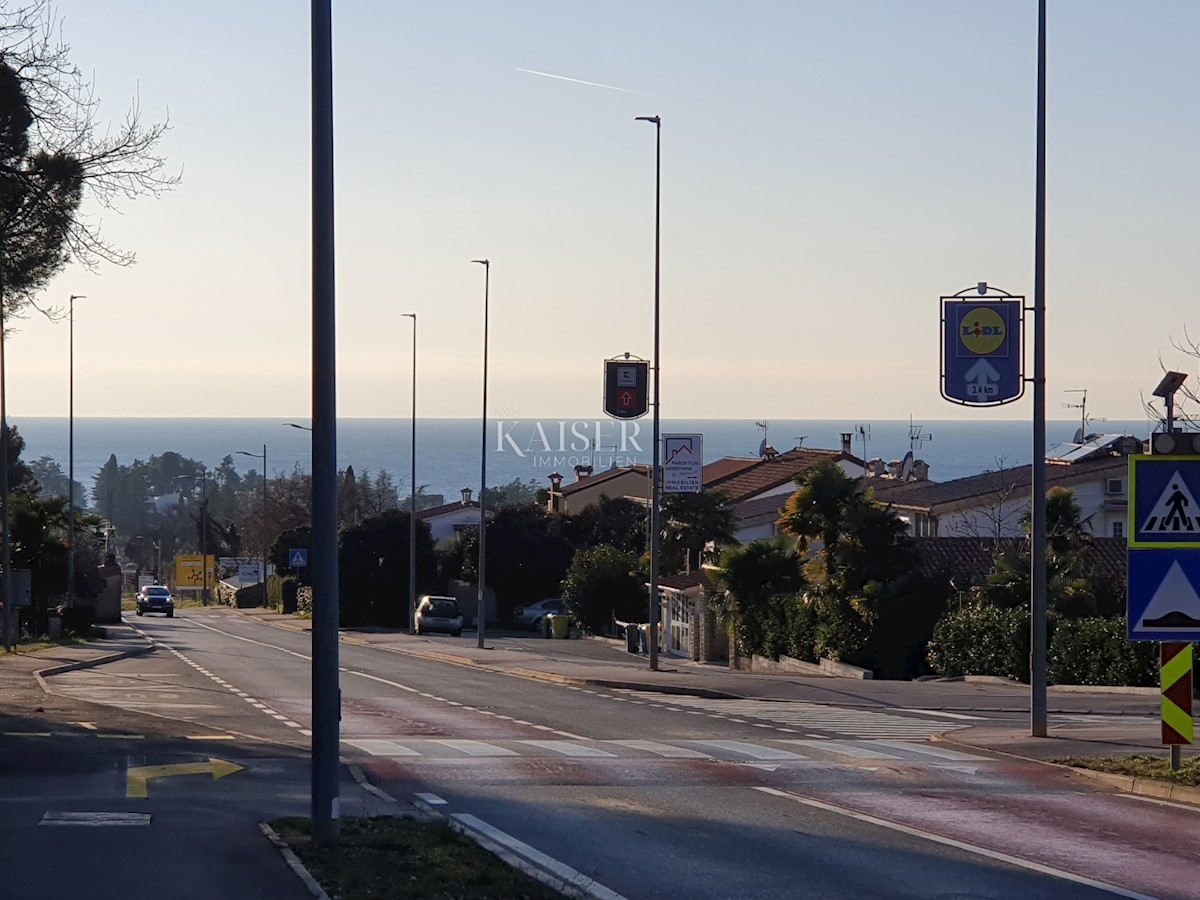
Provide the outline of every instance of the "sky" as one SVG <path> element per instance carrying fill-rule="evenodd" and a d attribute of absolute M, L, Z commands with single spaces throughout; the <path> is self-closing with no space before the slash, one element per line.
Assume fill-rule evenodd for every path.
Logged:
<path fill-rule="evenodd" d="M 481 407 L 484 269 L 469 260 L 490 258 L 488 414 L 491 418 L 594 416 L 602 409 L 602 360 L 625 353 L 653 355 L 655 133 L 638 115 L 661 115 L 661 415 L 670 418 L 1019 419 L 1031 416 L 1030 396 L 1001 408 L 963 408 L 939 396 L 939 298 L 983 282 L 1033 300 L 1037 0 L 725 0 L 342 2 L 334 2 L 338 415 L 351 417 L 408 417 L 414 311 L 417 315 L 418 411 L 421 416 L 478 417 Z M 91 273 L 71 265 L 49 285 L 43 303 L 75 302 L 76 416 L 307 416 L 311 408 L 309 7 L 295 0 L 183 3 L 148 0 L 56 0 L 73 60 L 93 76 L 105 116 L 118 122 L 135 95 L 145 118 L 171 122 L 161 147 L 182 181 L 162 199 L 139 199 L 101 217 L 106 236 L 137 254 L 137 265 Z M 1047 87 L 1047 411 L 1052 418 L 1077 418 L 1072 390 L 1088 389 L 1088 414 L 1136 420 L 1164 365 L 1197 375 L 1197 361 L 1171 347 L 1189 329 L 1200 338 L 1194 263 L 1200 239 L 1200 188 L 1197 177 L 1200 4 L 1189 0 L 1049 0 Z M 68 408 L 68 328 L 31 314 L 6 343 L 9 416 L 66 416 Z"/>

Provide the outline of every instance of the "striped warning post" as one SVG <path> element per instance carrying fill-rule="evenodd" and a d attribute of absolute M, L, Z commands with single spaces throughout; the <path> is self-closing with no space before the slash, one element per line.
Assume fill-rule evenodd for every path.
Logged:
<path fill-rule="evenodd" d="M 1167 642 L 1161 644 L 1160 657 L 1161 675 L 1162 745 L 1192 744 L 1194 739 L 1193 706 L 1193 651 L 1191 643 Z"/>

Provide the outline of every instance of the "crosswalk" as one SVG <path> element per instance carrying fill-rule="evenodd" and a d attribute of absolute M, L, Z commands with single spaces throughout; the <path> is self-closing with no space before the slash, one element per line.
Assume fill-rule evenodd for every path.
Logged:
<path fill-rule="evenodd" d="M 871 739 L 899 738 L 924 739 L 952 730 L 969 726 L 976 716 L 938 714 L 922 710 L 923 717 L 905 716 L 871 709 L 836 707 L 798 701 L 775 701 L 744 699 L 733 700 L 674 695 L 629 690 L 618 693 L 632 700 L 661 708 L 739 721 L 754 720 L 773 723 L 779 731 L 809 732 L 814 731 Z"/>
<path fill-rule="evenodd" d="M 723 740 L 719 739 L 660 741 L 633 739 L 609 740 L 496 740 L 492 741 L 395 736 L 343 738 L 342 743 L 372 756 L 402 759 L 559 758 L 582 760 L 606 760 L 653 758 L 718 762 L 821 763 L 853 761 L 853 764 L 914 763 L 933 766 L 990 763 L 991 758 L 933 746 L 896 740 L 836 740 L 784 739 L 764 741 Z"/>

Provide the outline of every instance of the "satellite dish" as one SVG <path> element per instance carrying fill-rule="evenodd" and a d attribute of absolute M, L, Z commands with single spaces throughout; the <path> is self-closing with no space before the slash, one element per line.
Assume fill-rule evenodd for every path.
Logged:
<path fill-rule="evenodd" d="M 906 454 L 902 462 L 900 473 L 900 480 L 906 480 L 911 476 L 914 463 L 914 458 L 913 453 L 910 449 Z"/>
<path fill-rule="evenodd" d="M 758 455 L 760 458 L 765 456 L 768 447 L 765 435 L 760 444 L 758 451 Z"/>
<path fill-rule="evenodd" d="M 1084 429 L 1081 427 L 1076 430 L 1073 440 L 1074 443 L 1078 444 L 1082 444 L 1084 441 Z"/>

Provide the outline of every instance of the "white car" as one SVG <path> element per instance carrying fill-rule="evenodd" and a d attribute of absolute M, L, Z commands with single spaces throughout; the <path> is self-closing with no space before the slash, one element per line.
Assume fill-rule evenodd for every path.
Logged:
<path fill-rule="evenodd" d="M 515 607 L 513 614 L 513 621 L 516 626 L 536 629 L 540 626 L 542 618 L 548 614 L 561 614 L 566 610 L 561 599 L 555 598 L 546 598 L 525 606 Z"/>

